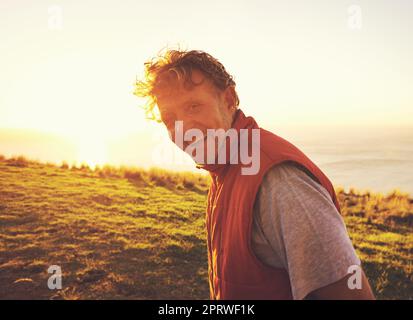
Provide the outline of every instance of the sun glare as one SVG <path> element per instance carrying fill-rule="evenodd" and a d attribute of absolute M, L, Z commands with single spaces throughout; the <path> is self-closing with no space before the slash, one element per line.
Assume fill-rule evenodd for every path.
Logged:
<path fill-rule="evenodd" d="M 78 149 L 77 152 L 77 157 L 76 162 L 79 164 L 85 163 L 94 170 L 97 165 L 101 166 L 108 162 L 107 151 L 107 147 L 105 141 L 102 139 L 98 139 L 91 136 L 86 136 L 76 143 Z"/>

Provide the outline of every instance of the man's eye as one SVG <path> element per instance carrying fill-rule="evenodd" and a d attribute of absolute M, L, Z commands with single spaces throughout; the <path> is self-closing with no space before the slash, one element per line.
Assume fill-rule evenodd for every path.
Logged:
<path fill-rule="evenodd" d="M 195 112 L 199 110 L 200 105 L 198 104 L 194 104 L 190 105 L 189 111 L 191 112 Z"/>

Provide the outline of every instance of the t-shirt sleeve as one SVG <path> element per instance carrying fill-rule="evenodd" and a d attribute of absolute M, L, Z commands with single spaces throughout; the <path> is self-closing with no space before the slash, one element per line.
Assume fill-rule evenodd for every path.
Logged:
<path fill-rule="evenodd" d="M 296 164 L 289 162 L 284 162 L 271 168 L 265 175 L 257 195 L 256 206 L 258 213 L 257 221 L 269 245 L 288 271 L 294 299 L 303 299 L 314 290 L 338 281 L 348 274 L 348 268 L 352 265 L 360 265 L 360 261 L 354 249 L 342 218 L 335 206 L 328 191 L 308 174 L 305 169 Z"/>

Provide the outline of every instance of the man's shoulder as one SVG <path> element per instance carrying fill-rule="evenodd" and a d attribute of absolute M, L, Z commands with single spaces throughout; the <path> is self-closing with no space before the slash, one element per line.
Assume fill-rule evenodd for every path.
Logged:
<path fill-rule="evenodd" d="M 311 172 L 306 168 L 302 165 L 297 162 L 293 161 L 284 161 L 274 165 L 269 168 L 264 175 L 263 179 L 262 184 L 273 184 L 277 182 L 277 181 L 294 180 L 313 181 L 318 183 L 317 180 Z"/>
<path fill-rule="evenodd" d="M 294 161 L 285 161 L 274 165 L 267 170 L 262 179 L 256 199 L 259 200 L 265 199 L 269 197 L 272 198 L 283 199 L 286 194 L 293 192 L 298 196 L 307 194 L 307 193 L 311 192 L 313 198 L 314 194 L 313 191 L 316 190 L 324 197 L 330 197 L 325 187 L 321 185 L 313 174 L 306 168 L 302 165 Z"/>

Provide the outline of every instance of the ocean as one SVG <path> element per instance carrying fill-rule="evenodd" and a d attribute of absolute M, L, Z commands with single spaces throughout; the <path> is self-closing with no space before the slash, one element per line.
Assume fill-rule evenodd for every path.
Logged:
<path fill-rule="evenodd" d="M 285 128 L 268 128 L 268 129 L 299 147 L 329 178 L 334 186 L 340 186 L 347 190 L 352 187 L 362 191 L 367 189 L 376 192 L 386 193 L 396 189 L 413 195 L 413 127 L 337 128 L 332 127 L 328 128 L 291 127 Z M 0 154 L 7 156 L 23 154 L 28 157 L 42 161 L 51 161 L 57 163 L 64 160 L 70 164 L 74 161 L 80 161 L 76 151 L 76 146 L 55 136 L 24 131 L 0 129 Z M 170 147 L 175 148 L 178 154 L 183 153 L 165 136 L 162 143 L 158 137 L 153 138 L 139 134 L 135 134 L 118 139 L 107 145 L 106 156 L 106 161 L 111 164 L 118 165 L 130 165 L 142 167 L 156 166 L 168 169 L 189 170 L 200 172 L 196 169 L 191 160 L 184 166 L 180 167 L 168 166 L 167 161 L 163 163 L 153 163 L 155 149 L 166 150 Z"/>
<path fill-rule="evenodd" d="M 314 133 L 304 130 L 287 133 L 279 135 L 293 143 L 303 151 L 327 175 L 335 186 L 342 186 L 347 190 L 351 187 L 361 190 L 369 190 L 378 192 L 387 193 L 395 189 L 409 193 L 413 196 L 413 128 L 404 127 L 379 128 L 345 128 L 325 130 L 321 129 Z"/>

